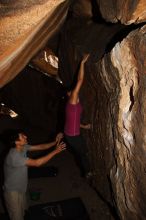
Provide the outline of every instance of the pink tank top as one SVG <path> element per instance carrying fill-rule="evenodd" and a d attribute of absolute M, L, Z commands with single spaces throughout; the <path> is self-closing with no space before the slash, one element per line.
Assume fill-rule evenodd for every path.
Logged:
<path fill-rule="evenodd" d="M 68 102 L 66 106 L 66 111 L 65 124 L 64 133 L 69 136 L 75 136 L 80 134 L 80 118 L 82 111 L 82 107 L 80 103 L 80 102 L 76 104 L 71 104 Z"/>

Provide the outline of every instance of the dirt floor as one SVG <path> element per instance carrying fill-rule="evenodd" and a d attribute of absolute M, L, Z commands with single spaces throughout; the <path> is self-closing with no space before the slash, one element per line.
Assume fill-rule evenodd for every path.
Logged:
<path fill-rule="evenodd" d="M 34 178 L 29 179 L 28 190 L 29 191 L 33 189 L 36 189 L 40 191 L 40 197 L 37 201 L 31 200 L 30 196 L 28 196 L 28 200 L 29 206 L 50 202 L 59 201 L 76 197 L 80 197 L 84 204 L 91 220 L 112 220 L 114 219 L 111 215 L 109 210 L 106 204 L 97 196 L 96 192 L 93 190 L 85 179 L 80 177 L 80 173 L 78 168 L 75 163 L 73 157 L 70 153 L 66 151 L 67 152 L 63 152 L 59 155 L 58 155 L 48 163 L 48 166 L 53 166 L 57 167 L 58 171 L 58 173 L 56 177 L 52 177 Z M 0 205 L 0 212 L 4 212 L 2 205 Z"/>

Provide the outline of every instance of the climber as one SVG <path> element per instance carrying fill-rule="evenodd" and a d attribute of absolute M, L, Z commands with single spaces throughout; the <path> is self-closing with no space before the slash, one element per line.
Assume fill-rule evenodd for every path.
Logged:
<path fill-rule="evenodd" d="M 69 148 L 74 155 L 77 163 L 80 168 L 81 174 L 81 176 L 87 177 L 91 174 L 90 171 L 89 161 L 87 157 L 87 153 L 86 144 L 80 132 L 80 128 L 86 129 L 90 129 L 92 125 L 88 124 L 82 124 L 80 123 L 82 111 L 82 106 L 80 101 L 79 94 L 84 78 L 84 66 L 89 57 L 89 54 L 85 54 L 87 55 L 84 55 L 82 61 L 81 61 L 79 70 L 77 78 L 77 82 L 73 90 L 68 91 L 67 96 L 68 94 L 68 100 L 66 105 L 65 114 L 65 123 L 64 132 L 66 141 L 68 144 Z"/>

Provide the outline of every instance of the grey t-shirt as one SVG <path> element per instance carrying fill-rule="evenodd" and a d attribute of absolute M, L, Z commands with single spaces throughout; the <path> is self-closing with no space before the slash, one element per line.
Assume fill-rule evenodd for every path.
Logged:
<path fill-rule="evenodd" d="M 25 145 L 23 151 L 20 152 L 15 149 L 16 148 L 11 148 L 5 160 L 4 167 L 4 174 L 5 178 L 4 185 L 4 190 L 7 191 L 13 191 L 26 192 L 28 179 L 28 167 L 26 166 L 27 154 L 26 154 L 28 149 L 32 146 L 29 145 Z"/>

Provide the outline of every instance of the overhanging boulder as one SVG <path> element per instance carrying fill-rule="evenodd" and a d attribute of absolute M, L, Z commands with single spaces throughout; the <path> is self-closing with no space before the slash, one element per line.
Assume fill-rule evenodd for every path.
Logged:
<path fill-rule="evenodd" d="M 69 1 L 58 0 L 50 1 L 38 1 L 37 2 L 30 4 L 30 1 L 24 3 L 23 1 L 15 2 L 7 4 L 1 3 L 0 12 L 1 13 L 0 24 L 1 29 L 0 38 L 0 88 L 13 79 L 26 65 L 30 60 L 40 49 L 44 47 L 49 38 L 59 30 L 65 19 L 68 11 Z"/>

